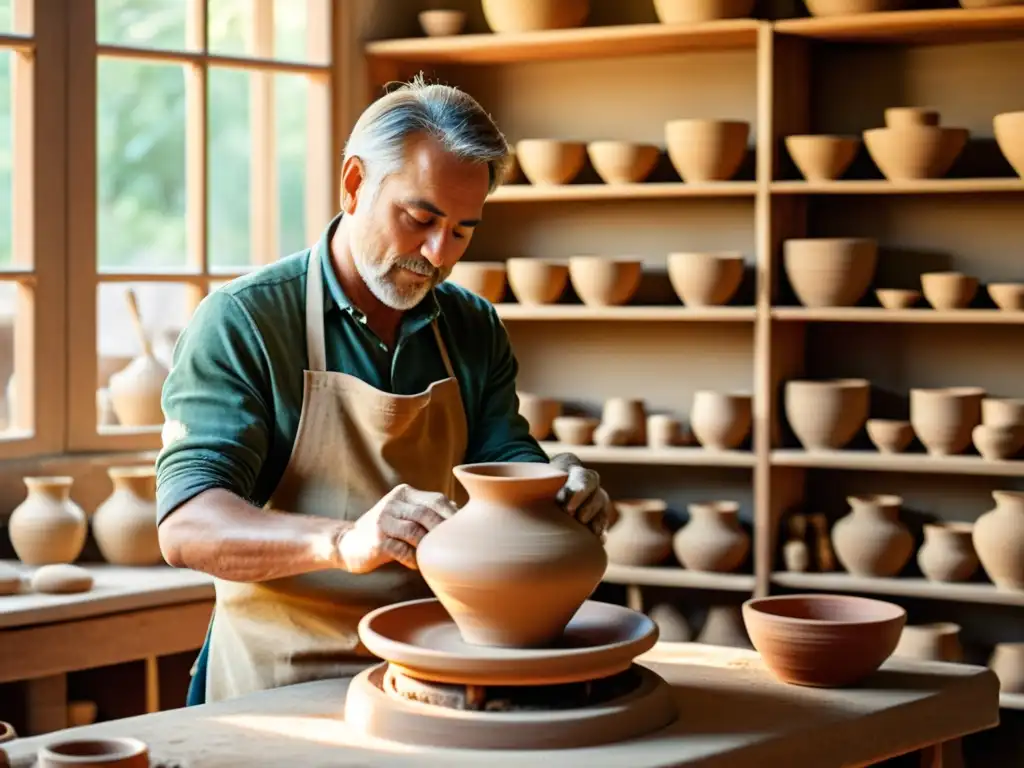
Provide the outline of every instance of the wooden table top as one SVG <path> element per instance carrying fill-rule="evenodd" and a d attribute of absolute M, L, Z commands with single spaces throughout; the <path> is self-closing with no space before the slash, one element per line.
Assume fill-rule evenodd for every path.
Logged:
<path fill-rule="evenodd" d="M 754 651 L 694 644 L 661 642 L 637 660 L 671 682 L 680 714 L 676 722 L 659 732 L 631 741 L 582 749 L 551 751 L 487 751 L 429 749 L 375 742 L 345 724 L 342 715 L 348 679 L 320 681 L 261 692 L 229 701 L 135 717 L 2 744 L 15 768 L 29 768 L 41 744 L 70 737 L 131 736 L 149 743 L 153 765 L 210 768 L 244 766 L 389 766 L 444 766 L 578 765 L 590 768 L 676 766 L 751 768 L 769 766 L 859 767 L 999 724 L 998 679 L 984 667 L 891 659 L 861 687 L 841 690 L 812 689 L 780 684 L 771 677 Z"/>

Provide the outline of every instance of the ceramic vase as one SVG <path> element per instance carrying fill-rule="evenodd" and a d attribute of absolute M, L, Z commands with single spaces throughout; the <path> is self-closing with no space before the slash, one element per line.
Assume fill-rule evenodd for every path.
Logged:
<path fill-rule="evenodd" d="M 653 566 L 661 564 L 672 552 L 672 533 L 664 526 L 665 501 L 653 499 L 638 499 L 634 500 L 621 500 L 614 503 L 618 516 L 616 522 L 609 528 L 605 546 L 609 563 L 632 566 Z"/>
<path fill-rule="evenodd" d="M 738 517 L 739 504 L 732 501 L 714 501 L 688 505 L 690 520 L 673 537 L 673 548 L 678 559 L 688 569 L 697 571 L 726 572 L 734 571 L 741 566 L 750 550 L 750 537 L 740 525 Z"/>
<path fill-rule="evenodd" d="M 978 568 L 979 562 L 972 540 L 973 525 L 969 523 L 948 523 L 944 524 L 926 524 L 923 529 L 924 541 L 917 554 L 917 564 L 926 578 L 933 581 L 950 582 L 964 581 L 970 578 Z"/>
<path fill-rule="evenodd" d="M 508 462 L 460 465 L 453 472 L 468 494 L 468 502 L 452 517 L 434 528 L 422 538 L 417 550 L 418 568 L 431 589 L 451 616 L 467 644 L 504 647 L 545 647 L 557 641 L 570 619 L 598 585 L 607 567 L 607 555 L 599 538 L 554 502 L 568 474 L 548 464 Z"/>
<path fill-rule="evenodd" d="M 28 496 L 11 514 L 8 525 L 10 540 L 18 558 L 27 565 L 37 565 L 71 563 L 78 558 L 84 546 L 87 532 L 87 520 L 82 508 L 70 498 L 73 478 L 63 477 L 25 477 L 23 481 L 28 489 Z"/>
<path fill-rule="evenodd" d="M 690 429 L 693 435 L 704 448 L 714 450 L 728 450 L 738 448 L 749 434 L 752 420 L 752 400 L 751 395 L 723 393 L 711 391 L 697 391 L 694 395 L 693 405 L 690 416 Z"/>
<path fill-rule="evenodd" d="M 1024 589 L 1024 492 L 997 490 L 992 492 L 996 506 L 979 517 L 975 523 L 972 537 L 974 548 L 982 566 L 996 587 L 1008 589 Z"/>
<path fill-rule="evenodd" d="M 847 497 L 852 511 L 834 524 L 831 537 L 836 556 L 845 569 L 853 575 L 876 577 L 891 577 L 899 573 L 910 558 L 914 544 L 913 538 L 906 526 L 898 519 L 902 498 L 892 494 L 879 494 Z"/>
<path fill-rule="evenodd" d="M 110 402 L 119 423 L 124 426 L 150 426 L 163 424 L 164 420 L 161 404 L 162 387 L 169 371 L 152 355 L 141 355 L 133 360 L 127 367 L 111 375 L 108 387 Z"/>
<path fill-rule="evenodd" d="M 905 625 L 893 655 L 899 657 L 919 660 L 958 663 L 963 662 L 963 651 L 959 638 L 961 627 L 957 624 L 949 621 L 917 625 Z"/>
<path fill-rule="evenodd" d="M 91 520 L 93 536 L 104 559 L 112 564 L 128 566 L 146 566 L 164 563 L 158 540 L 156 510 L 156 484 L 155 467 L 110 467 L 107 472 L 114 486 L 112 494 L 98 506 Z"/>
<path fill-rule="evenodd" d="M 646 430 L 646 413 L 644 400 L 615 397 L 605 401 L 602 411 L 601 426 L 603 430 L 614 432 L 620 435 L 625 444 L 632 445 L 644 445 L 647 439 Z"/>
<path fill-rule="evenodd" d="M 999 679 L 1001 692 L 1019 694 L 1024 693 L 1024 642 L 1004 642 L 996 644 L 990 657 L 988 665 L 996 674 Z"/>

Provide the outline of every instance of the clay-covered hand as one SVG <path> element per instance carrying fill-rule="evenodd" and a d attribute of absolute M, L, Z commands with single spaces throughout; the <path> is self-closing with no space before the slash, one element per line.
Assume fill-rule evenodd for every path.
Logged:
<path fill-rule="evenodd" d="M 416 547 L 427 532 L 455 513 L 456 508 L 446 496 L 440 493 L 421 491 L 404 484 L 396 487 L 356 521 L 352 528 L 343 534 L 337 547 L 343 569 L 353 573 L 366 573 L 395 560 L 411 569 L 417 569 Z"/>
<path fill-rule="evenodd" d="M 596 471 L 584 467 L 576 456 L 568 452 L 551 457 L 550 464 L 568 472 L 568 478 L 556 497 L 556 501 L 569 513 L 585 525 L 598 536 L 602 537 L 607 527 L 610 510 L 610 500 L 608 494 L 600 485 L 600 476 Z"/>

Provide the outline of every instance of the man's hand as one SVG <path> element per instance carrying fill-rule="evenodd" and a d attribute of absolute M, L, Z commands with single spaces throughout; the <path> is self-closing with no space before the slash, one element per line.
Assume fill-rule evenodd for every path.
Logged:
<path fill-rule="evenodd" d="M 417 570 L 416 549 L 424 534 L 455 513 L 456 508 L 443 494 L 418 490 L 404 484 L 396 487 L 356 521 L 351 529 L 341 536 L 338 548 L 343 568 L 351 573 L 364 573 L 372 571 L 389 562 L 396 561 L 413 570 Z"/>
<path fill-rule="evenodd" d="M 562 453 L 551 458 L 550 464 L 569 473 L 567 480 L 557 495 L 556 500 L 567 512 L 589 528 L 599 537 L 602 537 L 607 527 L 610 509 L 610 500 L 608 494 L 600 485 L 600 477 L 596 471 L 583 467 L 578 458 L 571 453 Z"/>

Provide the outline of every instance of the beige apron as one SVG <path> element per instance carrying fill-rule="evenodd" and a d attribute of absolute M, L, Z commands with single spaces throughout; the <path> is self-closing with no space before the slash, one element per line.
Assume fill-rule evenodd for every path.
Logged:
<path fill-rule="evenodd" d="M 355 521 L 398 484 L 406 483 L 419 490 L 441 492 L 456 500 L 457 487 L 451 469 L 463 460 L 467 442 L 467 427 L 460 391 L 435 319 L 432 327 L 448 376 L 417 395 L 389 395 L 352 376 L 326 370 L 322 265 L 314 248 L 309 257 L 306 297 L 306 328 L 309 369 L 304 372 L 304 393 L 300 419 L 289 463 L 267 507 L 282 511 Z M 372 608 L 431 594 L 419 572 L 391 563 L 365 575 L 331 570 L 260 583 L 242 583 L 216 580 L 216 605 L 211 629 L 206 701 L 210 702 L 303 681 L 348 675 L 375 661 L 358 640 L 357 623 Z"/>

